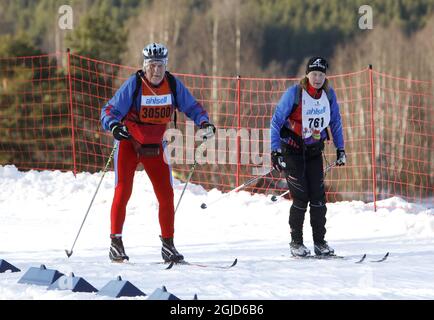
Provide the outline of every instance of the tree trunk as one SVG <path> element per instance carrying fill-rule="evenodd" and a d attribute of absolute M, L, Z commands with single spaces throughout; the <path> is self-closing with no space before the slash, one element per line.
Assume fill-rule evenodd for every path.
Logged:
<path fill-rule="evenodd" d="M 218 75 L 218 41 L 219 19 L 219 15 L 217 10 L 213 17 L 213 27 L 212 50 L 212 76 L 215 77 Z M 219 106 L 217 101 L 218 99 L 218 82 L 216 78 L 213 78 L 212 85 L 212 91 L 213 111 L 213 115 L 216 116 L 218 112 L 218 108 Z"/>
<path fill-rule="evenodd" d="M 239 16 L 240 14 L 239 9 L 240 11 L 239 4 L 239 0 L 237 0 L 236 3 L 236 16 L 235 14 L 236 20 L 236 39 L 235 43 L 236 63 L 236 74 L 237 76 L 240 75 L 240 54 L 241 38 L 241 34 Z"/>

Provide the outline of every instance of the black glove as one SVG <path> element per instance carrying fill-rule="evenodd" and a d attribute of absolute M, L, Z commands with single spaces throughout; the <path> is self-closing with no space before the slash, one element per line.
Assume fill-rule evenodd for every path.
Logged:
<path fill-rule="evenodd" d="M 110 129 L 115 139 L 119 140 L 129 139 L 130 137 L 130 135 L 126 126 L 122 124 L 117 122 L 110 125 Z"/>
<path fill-rule="evenodd" d="M 346 155 L 344 149 L 337 149 L 337 156 L 336 165 L 338 166 L 342 166 L 346 164 Z"/>
<path fill-rule="evenodd" d="M 280 172 L 281 171 L 286 168 L 286 164 L 283 158 L 283 156 L 280 149 L 276 150 L 271 152 L 271 158 L 273 166 L 274 169 Z"/>
<path fill-rule="evenodd" d="M 204 140 L 205 138 L 208 139 L 213 137 L 216 131 L 216 129 L 214 125 L 208 122 L 203 122 L 200 128 L 205 130 L 205 132 L 203 135 Z"/>

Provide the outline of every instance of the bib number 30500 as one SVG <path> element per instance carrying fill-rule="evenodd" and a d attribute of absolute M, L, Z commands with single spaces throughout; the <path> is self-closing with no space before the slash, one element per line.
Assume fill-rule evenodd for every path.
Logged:
<path fill-rule="evenodd" d="M 140 118 L 141 122 L 148 123 L 158 124 L 162 124 L 170 122 L 172 113 L 172 107 L 170 106 L 142 106 L 141 110 L 140 111 Z"/>

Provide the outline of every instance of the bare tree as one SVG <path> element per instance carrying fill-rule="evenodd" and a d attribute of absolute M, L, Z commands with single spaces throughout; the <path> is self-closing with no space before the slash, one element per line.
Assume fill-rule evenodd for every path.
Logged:
<path fill-rule="evenodd" d="M 396 194 L 402 190 L 408 194 L 426 187 L 420 177 L 411 173 L 419 166 L 419 170 L 428 160 L 420 158 L 429 149 L 429 159 L 433 157 L 432 144 L 432 131 L 424 118 L 429 117 L 432 112 L 426 113 L 427 100 L 432 102 L 427 94 L 430 90 L 425 82 L 411 81 L 417 75 L 424 75 L 424 79 L 431 79 L 433 75 L 433 64 L 428 60 L 432 57 L 434 16 L 424 28 L 415 34 L 404 34 L 398 25 L 392 24 L 387 27 L 378 26 L 373 30 L 359 36 L 356 40 L 339 48 L 331 60 L 334 67 L 334 73 L 343 73 L 349 70 L 360 70 L 373 63 L 375 71 L 391 76 L 374 75 L 374 110 L 376 147 L 375 152 L 377 159 L 377 178 L 381 178 L 381 183 L 378 187 L 380 192 L 387 194 Z M 364 134 L 357 129 L 351 129 L 345 128 L 345 134 L 350 140 L 353 133 L 360 138 Z M 364 114 L 358 114 L 357 119 L 360 128 L 366 127 L 364 118 Z M 351 120 L 346 114 L 347 110 L 344 104 L 343 109 L 346 122 Z M 432 172 L 433 165 L 431 159 L 426 170 Z M 351 161 L 360 161 L 360 157 L 352 157 Z M 415 163 L 407 160 L 414 157 Z M 363 164 L 354 162 L 355 167 Z M 434 179 L 431 173 L 431 186 Z M 415 48 L 424 48 L 416 51 Z"/>

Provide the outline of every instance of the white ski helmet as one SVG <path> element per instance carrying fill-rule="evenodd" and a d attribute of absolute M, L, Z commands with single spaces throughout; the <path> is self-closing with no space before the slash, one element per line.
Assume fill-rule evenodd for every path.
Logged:
<path fill-rule="evenodd" d="M 168 50 L 163 44 L 155 43 L 150 43 L 152 44 L 148 44 L 142 51 L 144 58 L 143 68 L 146 64 L 151 61 L 161 61 L 166 65 L 167 65 L 168 59 Z"/>

